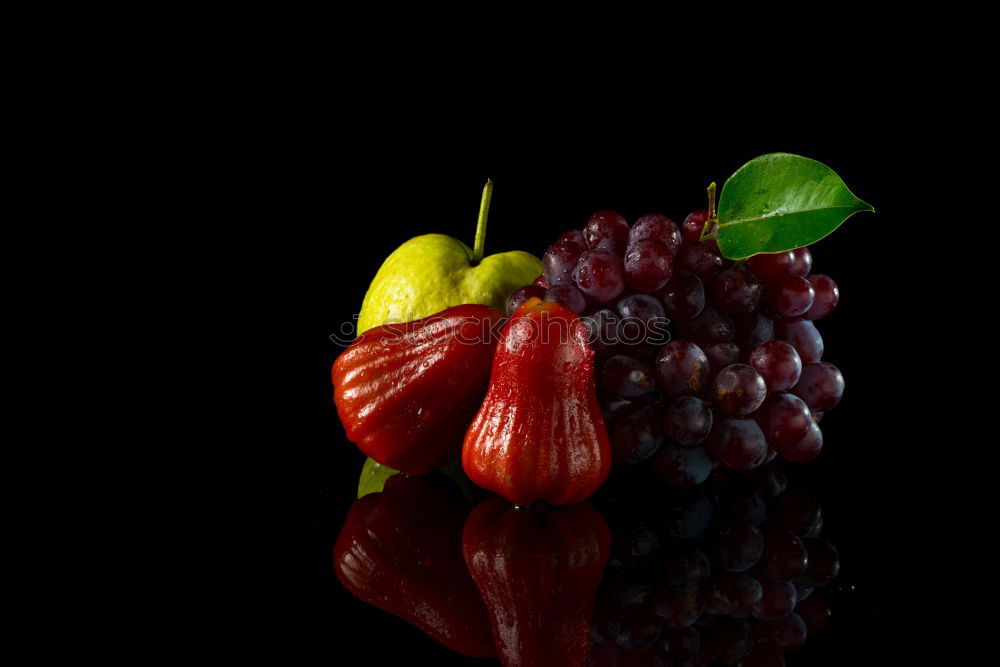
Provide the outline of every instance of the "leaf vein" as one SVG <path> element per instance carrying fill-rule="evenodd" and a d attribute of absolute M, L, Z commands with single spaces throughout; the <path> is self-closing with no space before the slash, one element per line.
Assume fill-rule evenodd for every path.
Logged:
<path fill-rule="evenodd" d="M 859 212 L 871 210 L 870 206 L 867 208 L 855 206 L 833 206 L 811 209 L 803 209 L 770 215 L 747 218 L 741 218 L 728 222 L 719 222 L 720 227 L 736 224 L 766 220 L 805 213 L 843 209 L 855 210 Z"/>

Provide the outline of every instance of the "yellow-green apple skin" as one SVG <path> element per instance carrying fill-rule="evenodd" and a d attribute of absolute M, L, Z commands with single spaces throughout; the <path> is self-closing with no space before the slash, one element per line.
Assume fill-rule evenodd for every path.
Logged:
<path fill-rule="evenodd" d="M 514 289 L 530 283 L 542 273 L 542 263 L 530 253 L 514 251 L 487 256 L 473 267 L 473 251 L 461 241 L 443 234 L 427 234 L 410 239 L 390 254 L 378 271 L 365 296 L 358 321 L 358 334 L 381 324 L 406 322 L 426 317 L 452 306 L 464 304 L 485 304 L 505 312 L 507 298 Z"/>

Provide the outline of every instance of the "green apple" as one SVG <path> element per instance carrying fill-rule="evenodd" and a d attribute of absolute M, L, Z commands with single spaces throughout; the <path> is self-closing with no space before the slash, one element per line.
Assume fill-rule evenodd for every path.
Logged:
<path fill-rule="evenodd" d="M 514 289 L 530 283 L 542 273 L 541 261 L 527 252 L 514 251 L 483 257 L 486 221 L 492 190 L 492 181 L 488 181 L 484 189 L 478 222 L 474 251 L 455 238 L 440 234 L 427 234 L 410 239 L 390 254 L 378 271 L 365 296 L 358 321 L 358 335 L 375 326 L 389 323 L 406 322 L 428 316 L 452 306 L 464 304 L 485 304 L 504 312 L 507 298 Z"/>

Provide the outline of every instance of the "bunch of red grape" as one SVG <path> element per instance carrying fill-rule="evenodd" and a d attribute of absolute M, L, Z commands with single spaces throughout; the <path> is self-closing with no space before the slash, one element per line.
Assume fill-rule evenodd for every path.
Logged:
<path fill-rule="evenodd" d="M 715 465 L 734 471 L 751 470 L 776 457 L 799 463 L 815 459 L 824 444 L 818 420 L 841 400 L 845 380 L 836 366 L 822 361 L 823 341 L 813 322 L 830 314 L 838 303 L 839 291 L 831 277 L 810 273 L 812 257 L 807 247 L 733 262 L 721 256 L 714 239 L 701 240 L 709 213 L 703 210 L 689 214 L 681 226 L 661 214 L 644 215 L 631 226 L 616 211 L 595 212 L 583 229 L 566 232 L 543 254 L 543 274 L 534 283 L 515 290 L 508 299 L 508 314 L 530 297 L 558 302 L 584 316 L 596 354 L 596 380 L 617 463 L 628 465 L 646 461 L 668 485 L 682 489 L 705 482 Z"/>
<path fill-rule="evenodd" d="M 611 555 L 595 607 L 587 667 L 618 666 L 700 667 L 737 663 L 746 667 L 783 667 L 785 654 L 801 649 L 808 636 L 828 626 L 832 610 L 825 594 L 814 592 L 828 586 L 841 571 L 838 551 L 823 535 L 823 513 L 817 498 L 801 488 L 792 487 L 777 461 L 743 475 L 717 470 L 702 488 L 659 493 L 644 470 L 614 479 L 594 500 L 608 521 L 613 537 Z"/>

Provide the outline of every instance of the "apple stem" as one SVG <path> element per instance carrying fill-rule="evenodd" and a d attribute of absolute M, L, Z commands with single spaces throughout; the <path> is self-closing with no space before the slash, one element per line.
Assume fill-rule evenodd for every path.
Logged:
<path fill-rule="evenodd" d="M 708 214 L 700 239 L 702 241 L 709 239 L 715 238 L 715 229 L 717 222 L 716 197 L 716 183 L 712 182 L 707 188 L 708 202 Z"/>
<path fill-rule="evenodd" d="M 487 220 L 491 201 L 493 185 L 493 181 L 488 179 L 483 190 L 474 244 L 472 263 L 479 263 L 484 257 Z"/>

